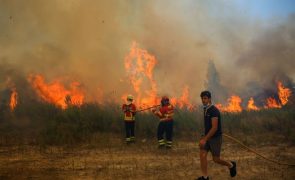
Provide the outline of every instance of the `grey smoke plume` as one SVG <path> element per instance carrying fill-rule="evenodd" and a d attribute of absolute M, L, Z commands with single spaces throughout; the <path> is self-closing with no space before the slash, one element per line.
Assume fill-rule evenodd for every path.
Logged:
<path fill-rule="evenodd" d="M 265 88 L 271 88 L 276 81 L 281 80 L 285 85 L 290 87 L 292 85 L 292 81 L 294 81 L 295 73 L 294 69 L 295 67 L 295 53 L 294 55 L 295 47 L 295 15 L 292 15 L 284 22 L 279 25 L 258 33 L 256 38 L 252 41 L 248 49 L 242 53 L 237 62 L 237 66 L 246 74 L 246 79 L 254 79 L 262 84 Z"/>
<path fill-rule="evenodd" d="M 222 84 L 221 86 L 219 74 L 216 68 L 213 60 L 210 60 L 208 63 L 207 76 L 207 80 L 205 83 L 205 88 L 211 92 L 213 101 L 217 103 L 223 103 L 227 101 L 225 100 L 229 97 L 227 92 L 224 86 Z"/>

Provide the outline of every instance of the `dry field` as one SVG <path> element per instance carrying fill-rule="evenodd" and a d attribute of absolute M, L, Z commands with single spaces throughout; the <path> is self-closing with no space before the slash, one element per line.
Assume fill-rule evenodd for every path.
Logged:
<path fill-rule="evenodd" d="M 105 179 L 189 179 L 193 179 L 199 175 L 200 169 L 197 144 L 193 142 L 187 142 L 178 140 L 172 150 L 158 150 L 156 142 L 143 139 L 137 140 L 138 143 L 126 146 L 120 138 L 110 138 L 102 143 L 86 143 L 78 147 L 58 147 L 54 146 L 48 147 L 42 147 L 29 145 L 15 146 L 1 146 L 0 151 L 0 179 Z M 238 176 L 234 179 L 245 180 L 250 180 L 261 179 L 265 180 L 272 179 L 295 179 L 295 167 L 279 166 L 275 164 L 267 162 L 225 139 L 224 142 L 222 155 L 227 159 L 236 160 L 238 167 Z M 258 152 L 265 154 L 268 157 L 291 163 L 295 163 L 295 147 L 284 144 L 279 144 L 275 146 L 271 145 L 261 145 L 254 147 Z M 230 179 L 227 168 L 214 164 L 211 159 L 209 162 L 209 170 L 211 179 L 216 180 Z"/>

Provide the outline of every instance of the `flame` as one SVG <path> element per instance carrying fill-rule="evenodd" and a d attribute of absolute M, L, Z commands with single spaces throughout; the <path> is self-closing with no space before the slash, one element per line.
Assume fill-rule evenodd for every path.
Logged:
<path fill-rule="evenodd" d="M 251 97 L 248 102 L 247 109 L 250 110 L 255 110 L 256 111 L 260 109 L 255 105 L 255 103 L 253 97 Z"/>
<path fill-rule="evenodd" d="M 186 85 L 183 89 L 182 96 L 177 100 L 176 101 L 179 108 L 182 108 L 187 107 L 188 110 L 192 110 L 194 107 L 189 101 L 189 87 L 187 86 Z"/>
<path fill-rule="evenodd" d="M 18 102 L 17 103 L 18 95 L 16 89 L 17 88 L 12 88 L 12 92 L 10 97 L 10 101 L 9 105 L 12 112 L 14 110 Z"/>
<path fill-rule="evenodd" d="M 271 97 L 270 97 L 266 99 L 266 106 L 263 106 L 268 109 L 269 108 L 281 108 L 282 106 L 277 102 L 275 98 Z"/>
<path fill-rule="evenodd" d="M 157 61 L 155 57 L 146 50 L 139 48 L 137 43 L 133 42 L 131 46 L 129 54 L 127 54 L 124 60 L 125 69 L 127 73 L 128 80 L 129 80 L 135 93 L 135 98 L 134 103 L 140 108 L 150 107 L 160 103 L 160 97 L 157 97 L 157 84 L 154 78 L 153 73 Z M 80 83 L 76 82 L 71 83 L 70 89 L 66 89 L 58 80 L 47 84 L 41 75 L 31 75 L 28 79 L 32 86 L 40 97 L 47 102 L 53 103 L 64 108 L 71 104 L 76 105 L 81 105 L 84 101 L 84 94 L 80 89 Z M 288 99 L 291 95 L 291 90 L 284 87 L 280 80 L 277 85 L 279 101 L 272 97 L 266 99 L 266 104 L 263 108 L 279 108 L 288 103 Z M 182 94 L 179 98 L 173 97 L 169 97 L 172 104 L 181 108 L 186 108 L 190 110 L 195 108 L 189 100 L 189 87 L 185 86 L 183 89 Z M 228 105 L 224 106 L 221 104 L 216 104 L 216 107 L 222 111 L 227 112 L 241 112 L 242 110 L 241 104 L 242 100 L 239 96 L 232 95 L 228 100 Z M 251 97 L 248 102 L 247 109 L 250 110 L 260 110 L 260 108 L 256 106 L 253 98 Z M 15 107 L 17 103 L 17 94 L 15 90 L 11 97 L 11 107 Z M 103 93 L 99 88 L 97 98 L 99 101 L 103 101 Z M 121 97 L 125 102 L 127 93 L 125 93 Z M 121 78 L 119 82 L 125 82 Z"/>
<path fill-rule="evenodd" d="M 153 76 L 153 72 L 154 68 L 157 63 L 157 59 L 146 50 L 139 48 L 136 42 L 133 42 L 129 54 L 125 58 L 125 69 L 127 73 L 130 82 L 131 82 L 133 89 L 135 93 L 135 99 L 134 103 L 140 108 L 144 108 L 148 107 L 153 106 L 160 103 L 160 97 L 157 97 L 157 84 Z M 170 97 L 170 103 L 181 108 L 187 107 L 189 110 L 195 108 L 189 101 L 189 87 L 185 86 L 183 90 L 182 96 L 180 98 Z M 124 102 L 128 93 L 124 93 L 121 98 Z"/>
<path fill-rule="evenodd" d="M 291 95 L 292 92 L 291 91 L 289 88 L 285 88 L 282 84 L 283 83 L 279 81 L 277 85 L 278 90 L 278 94 L 280 101 L 282 105 L 286 105 L 288 101 L 288 99 Z"/>
<path fill-rule="evenodd" d="M 79 89 L 80 83 L 76 82 L 72 82 L 70 85 L 70 90 L 68 90 L 58 81 L 51 82 L 50 84 L 46 84 L 44 79 L 45 78 L 40 75 L 30 75 L 28 79 L 34 89 L 37 93 L 43 100 L 47 102 L 52 103 L 61 107 L 64 109 L 70 105 L 82 105 L 84 100 L 84 96 L 83 92 Z"/>
<path fill-rule="evenodd" d="M 279 80 L 277 84 L 279 101 L 277 101 L 274 97 L 270 97 L 266 99 L 266 105 L 264 105 L 265 110 L 266 109 L 275 108 L 281 108 L 288 103 L 288 98 L 291 96 L 292 92 L 289 88 L 285 88 L 282 83 Z M 236 96 L 232 96 L 229 100 L 228 98 L 229 105 L 226 107 L 225 107 L 221 104 L 216 104 L 216 107 L 222 111 L 229 112 L 240 112 L 242 111 L 242 107 L 240 105 L 242 101 L 240 97 Z M 261 109 L 257 107 L 254 102 L 254 99 L 251 97 L 248 102 L 247 109 L 250 110 L 259 110 Z"/>
<path fill-rule="evenodd" d="M 170 103 L 174 106 L 178 105 L 177 104 L 177 98 L 173 97 L 171 98 L 170 99 Z"/>
<path fill-rule="evenodd" d="M 153 70 L 157 62 L 154 56 L 148 53 L 146 50 L 139 48 L 136 42 L 133 42 L 129 53 L 125 58 L 125 68 L 127 72 L 130 81 L 136 94 L 136 96 L 135 101 L 138 106 L 144 107 L 151 106 L 155 105 L 158 101 L 158 99 L 156 95 L 157 93 L 157 85 L 153 77 Z M 150 85 L 150 89 L 144 91 L 143 88 L 144 82 L 146 82 L 146 78 L 147 79 Z M 124 100 L 125 98 L 122 97 Z"/>
<path fill-rule="evenodd" d="M 233 96 L 230 97 L 227 101 L 228 101 L 228 105 L 225 107 L 224 107 L 220 104 L 218 104 L 216 105 L 218 109 L 219 109 L 224 112 L 241 112 L 242 110 L 242 109 L 241 105 L 240 105 L 242 101 L 240 97 L 238 96 L 233 95 Z"/>
<path fill-rule="evenodd" d="M 292 92 L 291 91 L 289 88 L 285 88 L 280 80 L 277 84 L 278 92 L 279 101 L 276 101 L 276 99 L 272 97 L 270 97 L 266 99 L 266 105 L 263 107 L 268 108 L 282 108 L 282 106 L 286 105 L 288 103 L 288 99 L 291 95 Z"/>

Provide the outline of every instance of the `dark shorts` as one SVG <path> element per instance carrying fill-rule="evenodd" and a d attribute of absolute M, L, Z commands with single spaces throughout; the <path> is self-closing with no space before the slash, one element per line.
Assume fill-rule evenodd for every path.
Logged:
<path fill-rule="evenodd" d="M 222 135 L 220 136 L 214 137 L 207 141 L 205 145 L 202 149 L 208 151 L 206 152 L 210 151 L 212 155 L 213 156 L 220 157 L 221 148 L 222 142 Z"/>

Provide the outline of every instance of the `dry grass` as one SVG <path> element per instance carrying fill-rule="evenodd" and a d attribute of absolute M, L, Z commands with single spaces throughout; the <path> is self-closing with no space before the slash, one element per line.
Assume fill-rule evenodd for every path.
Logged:
<path fill-rule="evenodd" d="M 103 107 L 96 104 L 86 104 L 79 108 L 73 107 L 63 110 L 48 104 L 33 104 L 20 106 L 13 113 L 9 111 L 0 116 L 0 179 L 133 179 L 193 179 L 200 174 L 200 167 L 198 155 L 199 151 L 196 141 L 203 129 L 203 115 L 201 111 L 190 112 L 181 110 L 176 112 L 174 129 L 175 135 L 174 148 L 170 151 L 157 149 L 155 135 L 158 119 L 150 113 L 144 113 L 138 114 L 136 126 L 137 137 L 140 137 L 136 144 L 128 146 L 123 142 L 123 130 L 122 113 L 116 105 Z M 223 131 L 236 137 L 246 144 L 268 157 L 295 164 L 295 120 L 294 106 L 277 110 L 268 110 L 256 112 L 244 112 L 237 114 L 223 114 Z M 262 179 L 295 179 L 295 168 L 276 165 L 263 160 L 225 139 L 222 154 L 227 160 L 237 160 L 239 173 L 235 179 L 249 180 Z M 213 180 L 231 179 L 226 168 L 215 164 L 210 159 L 209 166 L 209 173 Z"/>
<path fill-rule="evenodd" d="M 33 145 L 11 146 L 2 146 L 0 149 L 0 179 L 105 179 L 190 179 L 194 179 L 200 172 L 197 143 L 186 140 L 176 140 L 173 150 L 159 150 L 155 141 L 138 140 L 136 144 L 129 145 L 125 145 L 123 140 L 117 137 L 110 137 L 108 141 L 103 143 L 94 141 L 88 144 L 77 147 L 52 146 L 44 147 Z M 280 166 L 267 162 L 248 152 L 240 148 L 240 147 L 225 139 L 224 142 L 222 155 L 227 159 L 233 159 L 237 161 L 238 167 L 238 175 L 235 179 L 244 180 L 267 179 L 295 179 L 295 168 Z M 295 163 L 295 146 L 288 147 L 285 143 L 274 145 L 259 145 L 254 148 L 269 157 L 288 162 Z M 209 164 L 210 179 L 217 180 L 231 179 L 226 168 L 215 164 L 210 159 Z"/>

